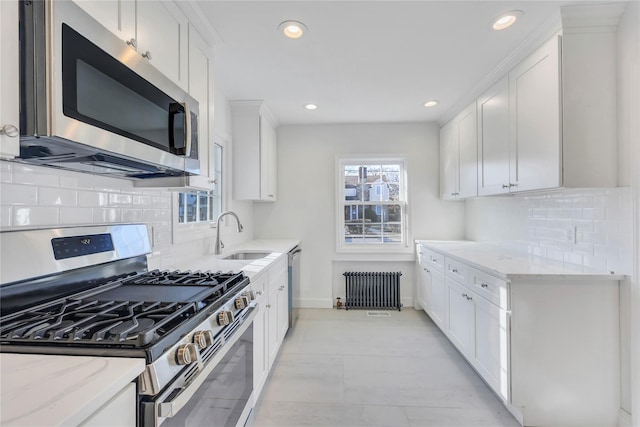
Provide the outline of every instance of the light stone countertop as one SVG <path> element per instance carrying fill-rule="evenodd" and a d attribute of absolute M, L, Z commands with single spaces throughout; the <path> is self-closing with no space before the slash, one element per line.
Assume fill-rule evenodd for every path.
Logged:
<path fill-rule="evenodd" d="M 0 423 L 3 427 L 16 426 L 69 426 L 78 425 L 107 402 L 125 386 L 136 378 L 145 369 L 145 359 L 140 359 L 79 356 L 63 356 L 2 353 L 0 357 Z"/>
<path fill-rule="evenodd" d="M 553 279 L 571 279 L 584 278 L 603 280 L 622 280 L 625 276 L 607 271 L 592 269 L 577 265 L 526 254 L 526 253 L 513 244 L 498 242 L 446 241 L 416 240 L 416 242 L 428 248 L 465 263 L 484 272 L 507 279 L 529 279 L 536 278 Z"/>
<path fill-rule="evenodd" d="M 235 272 L 242 271 L 251 279 L 260 276 L 265 268 L 295 247 L 300 244 L 299 240 L 288 239 L 284 240 L 254 240 L 238 245 L 224 249 L 220 255 L 205 255 L 169 267 L 183 270 L 218 271 L 218 270 Z M 266 257 L 254 260 L 224 260 L 223 258 L 231 254 L 244 251 L 251 252 L 268 252 L 271 254 Z"/>

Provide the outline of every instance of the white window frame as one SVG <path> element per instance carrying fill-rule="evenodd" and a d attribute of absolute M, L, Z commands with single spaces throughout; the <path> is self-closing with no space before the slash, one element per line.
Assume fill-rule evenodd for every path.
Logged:
<path fill-rule="evenodd" d="M 336 253 L 408 253 L 412 252 L 413 248 L 409 241 L 410 232 L 409 228 L 408 171 L 408 157 L 404 155 L 376 155 L 363 154 L 359 155 L 336 155 L 335 169 L 336 185 L 335 191 L 336 197 L 335 208 Z M 401 200 L 387 203 L 397 205 L 402 205 L 402 241 L 398 243 L 375 243 L 361 244 L 345 243 L 344 227 L 345 227 L 344 210 L 345 204 L 353 204 L 357 201 L 347 201 L 345 196 L 344 167 L 349 164 L 362 164 L 389 163 L 400 164 L 402 168 L 400 179 Z M 379 202 L 375 204 L 384 204 L 388 202 Z"/>
<path fill-rule="evenodd" d="M 181 193 L 188 192 L 186 190 L 182 192 L 176 192 L 172 198 L 172 241 L 174 244 L 214 237 L 217 220 L 217 217 L 213 218 L 208 221 L 204 221 L 187 223 L 181 223 L 178 221 L 179 201 L 178 199 Z M 227 190 L 226 181 L 225 177 L 228 175 L 227 170 L 226 154 L 227 146 L 224 140 L 216 138 L 211 146 L 218 145 L 222 148 L 222 160 L 221 164 L 222 170 L 222 183 L 215 183 L 216 186 L 221 185 L 221 205 L 220 212 L 224 212 L 227 202 L 226 198 Z"/>

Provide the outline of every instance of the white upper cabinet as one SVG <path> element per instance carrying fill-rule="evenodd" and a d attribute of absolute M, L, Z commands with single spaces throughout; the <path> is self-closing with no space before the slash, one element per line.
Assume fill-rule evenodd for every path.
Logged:
<path fill-rule="evenodd" d="M 510 170 L 508 187 L 516 191 L 522 191 L 558 187 L 562 185 L 561 176 L 561 141 L 560 104 L 561 100 L 560 83 L 559 38 L 553 37 L 509 73 L 510 129 L 510 137 L 511 145 L 509 166 Z"/>
<path fill-rule="evenodd" d="M 509 193 L 510 172 L 509 165 L 509 92 L 508 77 L 504 77 L 477 100 L 478 112 L 478 195 L 486 195 L 504 193 Z"/>
<path fill-rule="evenodd" d="M 477 196 L 477 132 L 476 103 L 474 102 L 465 109 L 441 129 L 441 194 L 443 199 L 447 200 Z"/>
<path fill-rule="evenodd" d="M 0 158 L 12 158 L 19 155 L 19 91 L 18 76 L 19 70 L 18 13 L 18 1 L 0 1 Z"/>
<path fill-rule="evenodd" d="M 131 43 L 136 37 L 136 4 L 135 0 L 74 0 L 72 1 L 101 23 L 105 27 L 120 38 Z"/>
<path fill-rule="evenodd" d="M 158 0 L 73 0 L 83 9 L 107 28 L 126 42 L 163 74 L 183 89 L 188 90 L 188 21 L 186 17 L 174 2 Z"/>
<path fill-rule="evenodd" d="M 277 138 L 275 121 L 262 101 L 231 101 L 232 116 L 233 148 L 233 198 L 239 200 L 275 201 L 277 184 L 276 177 Z"/>
<path fill-rule="evenodd" d="M 136 2 L 137 12 L 137 25 L 136 29 L 137 43 L 137 51 L 161 72 L 170 79 L 184 89 L 188 89 L 188 20 L 173 1 L 144 0 Z"/>

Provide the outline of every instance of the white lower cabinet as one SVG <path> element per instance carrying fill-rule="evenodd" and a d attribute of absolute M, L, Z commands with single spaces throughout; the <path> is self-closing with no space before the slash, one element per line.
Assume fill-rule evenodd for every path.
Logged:
<path fill-rule="evenodd" d="M 551 425 L 556 426 L 615 426 L 620 403 L 618 282 L 603 275 L 573 274 L 518 274 L 507 279 L 490 273 L 494 269 L 481 270 L 460 260 L 418 244 L 418 302 L 461 354 L 503 402 L 509 411 L 525 426 Z"/>
<path fill-rule="evenodd" d="M 256 402 L 260 394 L 288 329 L 288 281 L 287 258 L 285 254 L 276 261 L 257 279 L 252 279 L 252 288 L 256 292 L 258 307 L 258 313 L 254 321 L 254 394 Z"/>
<path fill-rule="evenodd" d="M 137 404 L 136 395 L 136 388 L 135 383 L 130 383 L 119 392 L 100 408 L 78 426 L 82 427 L 132 427 L 136 426 L 136 408 Z"/>

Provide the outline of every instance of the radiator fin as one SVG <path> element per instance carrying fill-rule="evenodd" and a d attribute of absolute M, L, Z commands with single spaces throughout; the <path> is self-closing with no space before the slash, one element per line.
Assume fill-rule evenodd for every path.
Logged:
<path fill-rule="evenodd" d="M 362 308 L 369 309 L 373 308 L 380 309 L 396 309 L 400 311 L 402 306 L 400 296 L 400 280 L 401 272 L 345 272 L 346 289 L 345 308 Z"/>

